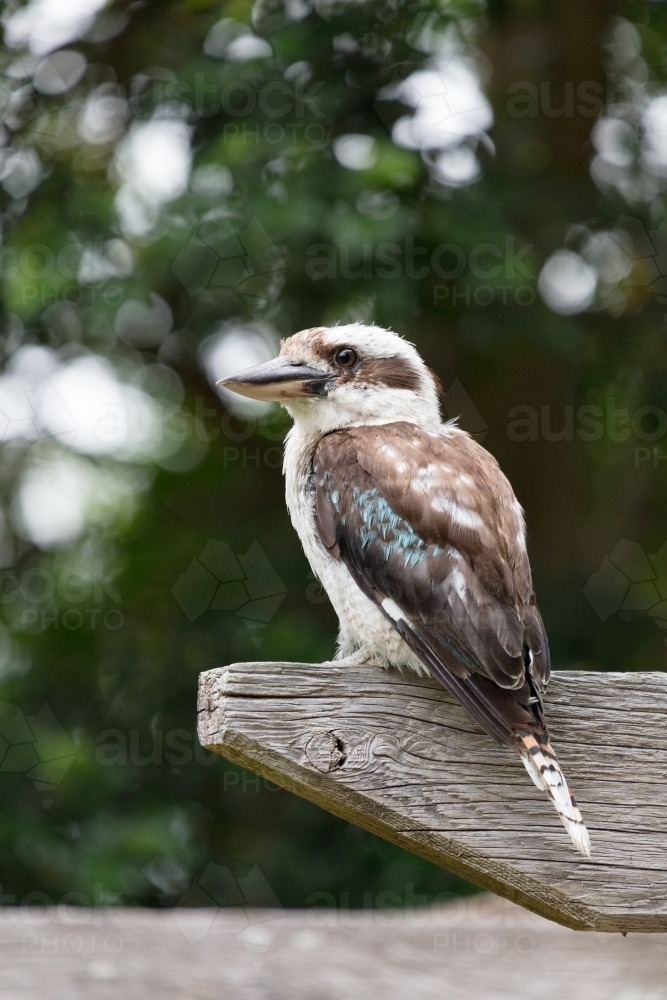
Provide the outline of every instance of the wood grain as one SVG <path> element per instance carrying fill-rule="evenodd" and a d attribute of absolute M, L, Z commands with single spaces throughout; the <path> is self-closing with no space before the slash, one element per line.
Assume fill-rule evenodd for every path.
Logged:
<path fill-rule="evenodd" d="M 592 836 L 593 858 L 586 861 L 574 851 L 550 803 L 532 784 L 515 754 L 494 744 L 435 681 L 369 667 L 262 662 L 233 664 L 200 675 L 199 734 L 201 744 L 330 811 L 542 915 L 572 928 L 605 931 L 667 931 L 667 675 L 660 673 L 611 674 L 560 672 L 553 675 L 545 704 L 553 742 Z"/>

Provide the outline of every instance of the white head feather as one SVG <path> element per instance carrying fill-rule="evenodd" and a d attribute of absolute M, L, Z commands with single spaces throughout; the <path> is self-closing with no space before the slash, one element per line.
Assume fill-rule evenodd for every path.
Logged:
<path fill-rule="evenodd" d="M 392 331 L 378 327 L 354 323 L 330 328 L 315 328 L 303 331 L 283 341 L 280 354 L 298 364 L 304 364 L 323 370 L 335 370 L 334 354 L 341 348 L 351 348 L 358 357 L 357 371 L 333 379 L 326 395 L 292 397 L 279 400 L 293 418 L 298 429 L 310 433 L 325 433 L 345 427 L 405 420 L 428 428 L 441 426 L 438 386 L 435 378 L 413 345 Z M 382 379 L 383 363 L 398 377 L 390 378 L 388 384 Z M 400 370 L 405 372 L 405 387 L 401 386 Z"/>

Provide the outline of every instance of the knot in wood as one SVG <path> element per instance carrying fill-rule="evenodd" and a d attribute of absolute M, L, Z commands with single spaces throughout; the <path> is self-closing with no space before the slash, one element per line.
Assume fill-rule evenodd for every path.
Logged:
<path fill-rule="evenodd" d="M 332 732 L 326 731 L 313 734 L 306 745 L 305 754 L 308 761 L 316 770 L 322 773 L 328 773 L 340 769 L 346 761 L 346 750 L 342 739 Z"/>

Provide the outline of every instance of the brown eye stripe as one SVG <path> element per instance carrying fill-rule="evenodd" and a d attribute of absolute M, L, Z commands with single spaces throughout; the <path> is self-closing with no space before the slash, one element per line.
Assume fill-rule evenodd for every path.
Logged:
<path fill-rule="evenodd" d="M 418 391 L 421 387 L 421 381 L 418 372 L 410 365 L 409 361 L 399 357 L 389 358 L 365 358 L 360 361 L 355 372 L 350 373 L 357 381 L 369 385 L 376 385 L 394 389 L 401 389 L 411 391 Z"/>

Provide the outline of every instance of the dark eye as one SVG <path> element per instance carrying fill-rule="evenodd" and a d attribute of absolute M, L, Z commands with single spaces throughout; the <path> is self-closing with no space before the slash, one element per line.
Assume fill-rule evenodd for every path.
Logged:
<path fill-rule="evenodd" d="M 351 369 L 357 364 L 358 356 L 354 349 L 349 347 L 344 347 L 337 350 L 334 355 L 334 362 L 340 367 L 347 369 Z"/>

